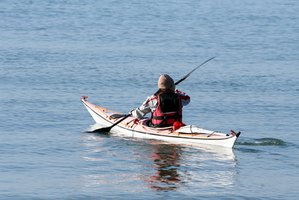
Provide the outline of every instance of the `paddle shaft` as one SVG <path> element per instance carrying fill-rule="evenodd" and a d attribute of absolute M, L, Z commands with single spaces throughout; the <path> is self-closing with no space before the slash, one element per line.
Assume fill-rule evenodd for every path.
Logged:
<path fill-rule="evenodd" d="M 121 119 L 111 126 L 110 125 L 110 130 L 112 128 L 127 118 L 132 114 L 128 114 Z"/>
<path fill-rule="evenodd" d="M 96 132 L 99 133 L 106 133 L 110 132 L 111 129 L 118 124 L 123 121 L 130 116 L 132 115 L 129 114 L 127 115 L 126 115 L 118 121 L 112 125 L 108 127 L 105 127 L 93 130 L 94 131 L 89 131 L 92 133 Z"/>
<path fill-rule="evenodd" d="M 216 57 L 213 57 L 205 61 L 195 68 L 182 78 L 178 81 L 174 83 L 176 84 L 174 85 L 177 85 L 181 82 L 183 81 L 191 75 L 191 73 L 192 73 L 199 68 L 208 62 L 214 59 Z"/>
<path fill-rule="evenodd" d="M 130 116 L 132 114 L 129 114 L 125 116 L 121 119 L 112 125 L 111 126 L 98 129 L 97 129 L 91 132 L 105 132 L 107 133 L 115 126 Z M 189 77 L 191 74 L 192 73 L 199 68 L 208 62 L 215 58 L 216 57 L 213 57 L 205 61 L 191 71 L 181 79 L 179 81 L 175 82 L 175 85 L 177 85 Z"/>

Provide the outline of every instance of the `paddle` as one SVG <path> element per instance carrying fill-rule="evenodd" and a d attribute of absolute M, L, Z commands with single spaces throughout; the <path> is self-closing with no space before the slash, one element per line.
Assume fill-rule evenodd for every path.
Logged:
<path fill-rule="evenodd" d="M 179 81 L 175 82 L 175 85 L 177 85 L 181 82 L 183 81 L 191 75 L 191 73 L 192 73 L 203 65 L 215 58 L 216 57 L 213 57 L 205 61 L 191 71 L 185 76 L 181 79 Z"/>
<path fill-rule="evenodd" d="M 90 132 L 106 133 L 110 132 L 111 129 L 118 124 L 130 116 L 132 114 L 128 114 L 126 115 L 121 119 L 112 125 L 108 127 L 105 127 L 97 129 L 93 131 Z M 177 85 L 183 81 L 191 75 L 191 73 L 192 73 L 203 65 L 215 58 L 216 57 L 213 57 L 205 61 L 191 71 L 185 76 L 181 79 L 179 81 L 175 82 L 175 85 Z"/>
<path fill-rule="evenodd" d="M 91 131 L 91 132 L 106 133 L 110 132 L 111 129 L 118 124 L 130 116 L 132 114 L 128 114 L 126 115 L 121 119 L 112 125 L 108 127 L 105 127 L 101 128 Z"/>

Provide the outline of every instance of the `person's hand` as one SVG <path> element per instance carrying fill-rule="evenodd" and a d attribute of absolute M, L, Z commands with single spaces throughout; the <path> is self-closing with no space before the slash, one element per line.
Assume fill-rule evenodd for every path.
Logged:
<path fill-rule="evenodd" d="M 179 94 L 185 95 L 187 94 L 177 89 L 176 90 L 175 92 Z"/>
<path fill-rule="evenodd" d="M 132 112 L 136 109 L 132 109 L 134 110 L 129 111 L 128 115 L 132 115 Z"/>

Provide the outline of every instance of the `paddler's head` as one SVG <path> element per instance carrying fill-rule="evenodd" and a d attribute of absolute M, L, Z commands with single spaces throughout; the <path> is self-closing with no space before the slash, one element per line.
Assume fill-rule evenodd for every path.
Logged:
<path fill-rule="evenodd" d="M 158 89 L 163 90 L 170 90 L 175 91 L 175 85 L 173 80 L 170 76 L 166 74 L 161 74 L 163 75 L 160 75 L 158 82 Z"/>

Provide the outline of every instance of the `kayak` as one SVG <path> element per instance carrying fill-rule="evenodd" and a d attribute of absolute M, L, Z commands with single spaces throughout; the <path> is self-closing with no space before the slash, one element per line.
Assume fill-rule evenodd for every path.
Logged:
<path fill-rule="evenodd" d="M 127 117 L 123 120 L 123 117 L 128 116 L 121 113 L 109 110 L 100 106 L 92 104 L 88 101 L 86 96 L 82 96 L 81 100 L 88 111 L 96 123 L 102 127 L 106 127 L 111 126 L 121 120 L 122 121 L 115 126 L 110 130 L 110 134 L 126 137 L 160 140 L 163 141 L 176 144 L 183 144 L 195 146 L 209 145 L 225 147 L 229 148 L 233 148 L 234 145 L 241 133 L 240 132 L 236 133 L 237 132 L 231 130 L 229 134 L 216 131 L 213 131 L 201 128 L 194 125 L 189 125 L 183 126 L 176 130 L 172 127 L 155 128 L 148 126 L 148 122 L 151 118 L 144 118 L 140 120 L 131 116 Z"/>

